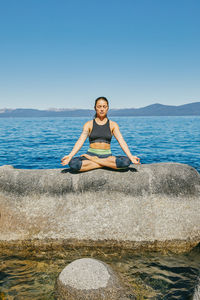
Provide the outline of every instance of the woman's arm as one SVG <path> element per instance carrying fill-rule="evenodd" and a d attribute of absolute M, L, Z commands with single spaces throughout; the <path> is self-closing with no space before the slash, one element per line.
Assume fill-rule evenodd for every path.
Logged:
<path fill-rule="evenodd" d="M 68 164 L 74 155 L 80 150 L 84 143 L 87 138 L 87 137 L 89 133 L 89 122 L 88 122 L 84 124 L 82 133 L 81 134 L 79 138 L 75 144 L 70 154 L 65 156 L 61 159 L 61 164 L 64 165 Z"/>
<path fill-rule="evenodd" d="M 119 129 L 119 127 L 117 123 L 115 122 L 113 122 L 114 130 L 113 128 L 113 133 L 115 137 L 119 143 L 122 149 L 131 161 L 135 164 L 140 164 L 140 159 L 137 157 L 132 155 L 127 144 L 124 139 Z"/>

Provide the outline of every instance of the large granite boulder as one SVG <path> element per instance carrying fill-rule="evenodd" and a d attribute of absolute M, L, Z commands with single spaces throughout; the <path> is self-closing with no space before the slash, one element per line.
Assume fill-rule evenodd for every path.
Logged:
<path fill-rule="evenodd" d="M 82 258 L 74 261 L 64 268 L 58 277 L 56 289 L 57 291 L 56 295 L 58 300 L 102 300 L 121 300 L 136 299 L 133 293 L 126 287 L 122 281 L 114 271 L 106 264 L 98 260 L 89 258 Z"/>
<path fill-rule="evenodd" d="M 95 243 L 135 248 L 142 247 L 149 247 L 155 250 L 162 248 L 169 248 L 173 251 L 180 250 L 188 250 L 200 242 L 200 224 L 199 220 L 200 210 L 200 174 L 193 168 L 187 165 L 176 163 L 160 163 L 147 165 L 132 166 L 124 172 L 103 169 L 99 169 L 84 173 L 72 174 L 67 169 L 37 170 L 15 169 L 10 166 L 0 166 L 0 241 L 23 240 L 41 240 L 50 239 L 54 241 L 61 240 L 86 243 Z"/>

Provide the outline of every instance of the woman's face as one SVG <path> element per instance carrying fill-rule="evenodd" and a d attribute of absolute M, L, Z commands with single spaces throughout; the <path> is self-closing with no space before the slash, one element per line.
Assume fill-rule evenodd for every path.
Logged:
<path fill-rule="evenodd" d="M 95 109 L 97 114 L 97 118 L 99 115 L 99 117 L 103 117 L 106 116 L 109 108 L 107 102 L 105 100 L 101 100 L 101 99 L 97 101 Z"/>

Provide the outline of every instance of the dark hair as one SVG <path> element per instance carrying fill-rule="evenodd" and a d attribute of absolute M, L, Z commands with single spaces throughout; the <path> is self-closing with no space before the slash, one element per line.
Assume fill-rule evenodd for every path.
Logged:
<path fill-rule="evenodd" d="M 103 100 L 107 102 L 108 108 L 109 106 L 109 102 L 107 98 L 102 96 L 100 97 L 98 97 L 95 101 L 94 109 L 96 109 L 96 107 L 98 100 Z M 97 114 L 95 114 L 94 118 L 98 117 L 97 116 Z"/>

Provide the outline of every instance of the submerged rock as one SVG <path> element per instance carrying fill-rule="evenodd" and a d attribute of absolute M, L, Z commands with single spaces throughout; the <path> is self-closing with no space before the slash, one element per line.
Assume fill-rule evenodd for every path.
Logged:
<path fill-rule="evenodd" d="M 198 280 L 197 284 L 195 288 L 194 294 L 192 300 L 200 300 L 200 278 L 198 278 Z"/>
<path fill-rule="evenodd" d="M 64 268 L 60 274 L 57 281 L 57 300 L 75 300 L 79 299 L 86 300 L 121 300 L 136 299 L 134 295 L 129 291 L 127 289 L 122 282 L 115 272 L 106 264 L 98 260 L 89 258 L 82 258 L 74 261 Z"/>
<path fill-rule="evenodd" d="M 71 174 L 68 169 L 38 170 L 15 169 L 9 166 L 0 166 L 0 229 L 0 241 L 33 241 L 37 240 L 68 241 L 75 243 L 92 244 L 126 247 L 133 249 L 142 247 L 155 250 L 166 248 L 176 252 L 188 250 L 198 244 L 200 240 L 200 224 L 199 220 L 200 210 L 200 174 L 193 168 L 187 165 L 176 163 L 159 163 L 147 165 L 132 166 L 126 171 L 119 171 L 99 169 L 83 173 Z"/>

